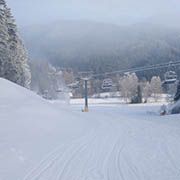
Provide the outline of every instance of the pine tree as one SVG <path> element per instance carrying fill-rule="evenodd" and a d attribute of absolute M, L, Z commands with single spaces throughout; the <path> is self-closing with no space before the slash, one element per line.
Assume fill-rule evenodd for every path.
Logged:
<path fill-rule="evenodd" d="M 0 58 L 1 56 L 0 65 L 1 69 L 0 70 L 0 74 L 1 76 L 18 84 L 25 87 L 29 87 L 30 83 L 31 76 L 29 68 L 28 63 L 27 64 L 28 58 L 27 53 L 22 42 L 18 33 L 17 27 L 15 23 L 14 17 L 12 16 L 11 11 L 6 5 L 5 1 L 4 0 L 0 0 L 1 9 L 0 24 L 2 26 L 1 31 L 2 37 L 0 40 L 4 46 L 0 47 Z"/>
<path fill-rule="evenodd" d="M 31 81 L 31 75 L 28 63 L 27 64 L 28 60 L 27 50 L 26 50 L 22 41 L 19 36 L 17 44 L 17 54 L 15 60 L 16 58 L 16 64 L 20 63 L 19 70 L 19 76 L 18 83 L 25 87 L 28 87 L 29 88 Z"/>
<path fill-rule="evenodd" d="M 180 81 L 179 81 L 176 94 L 174 98 L 174 101 L 176 101 L 180 100 Z"/>
<path fill-rule="evenodd" d="M 139 83 L 137 90 L 137 103 L 142 103 L 142 88 Z"/>
<path fill-rule="evenodd" d="M 9 60 L 8 47 L 9 49 L 8 44 L 8 29 L 6 23 L 6 18 L 5 11 L 6 5 L 4 0 L 0 0 L 0 77 L 4 77 L 5 72 L 4 67 L 5 62 Z"/>
<path fill-rule="evenodd" d="M 17 39 L 15 29 L 16 28 L 14 22 L 14 20 L 10 14 L 10 8 L 9 10 L 6 6 L 5 10 L 6 20 L 6 24 L 8 31 L 8 51 L 9 57 L 4 63 L 4 78 L 8 79 L 14 82 L 17 82 L 18 84 L 18 66 L 16 66 L 16 64 L 15 60 L 17 52 L 16 53 L 17 48 L 16 47 Z"/>

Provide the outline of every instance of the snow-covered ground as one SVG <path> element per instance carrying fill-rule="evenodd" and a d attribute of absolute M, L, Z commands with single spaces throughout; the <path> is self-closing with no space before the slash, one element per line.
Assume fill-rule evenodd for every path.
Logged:
<path fill-rule="evenodd" d="M 89 98 L 88 100 L 89 104 L 94 105 L 102 104 L 103 105 L 112 104 L 110 105 L 115 104 L 127 104 L 127 101 L 125 99 L 121 98 Z M 151 98 L 149 98 L 149 100 L 148 104 L 156 105 L 158 104 L 162 105 L 163 104 L 167 104 L 167 103 L 166 99 L 161 99 L 157 101 L 153 101 L 155 100 Z M 70 99 L 70 104 L 75 105 L 83 105 L 85 101 L 83 98 L 78 98 L 80 99 Z M 57 103 L 58 103 L 58 99 L 57 101 L 53 101 Z M 60 103 L 62 103 L 61 99 L 59 102 Z"/>
<path fill-rule="evenodd" d="M 102 96 L 107 94 L 109 93 L 103 93 L 101 94 L 102 98 L 100 98 L 92 97 L 88 98 L 88 100 L 90 104 L 97 104 L 95 105 L 100 104 L 126 104 L 131 101 L 126 101 L 128 100 L 122 97 L 120 97 Z M 158 98 L 154 98 L 152 97 L 148 98 L 148 103 L 155 104 L 167 104 L 167 100 L 168 100 L 167 94 L 160 94 Z M 75 104 L 73 105 L 82 104 L 80 105 L 84 104 L 84 101 L 86 101 L 82 98 L 71 98 L 70 100 L 70 104 Z M 58 101 L 57 99 L 56 103 Z"/>
<path fill-rule="evenodd" d="M 27 90 L 0 78 L 0 180 L 180 180 L 180 115 L 168 116 L 160 117 L 157 112 L 160 105 L 126 105 L 110 104 L 105 106 L 104 104 L 90 106 L 90 113 L 81 113 L 82 105 L 74 105 L 68 106 L 64 104 L 56 103 L 50 103 L 42 99 L 33 93 Z"/>

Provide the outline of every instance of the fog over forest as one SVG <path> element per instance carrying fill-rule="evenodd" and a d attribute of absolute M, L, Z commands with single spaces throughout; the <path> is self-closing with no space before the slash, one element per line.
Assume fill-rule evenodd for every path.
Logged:
<path fill-rule="evenodd" d="M 163 63 L 180 60 L 180 26 L 179 22 L 180 12 L 180 1 L 178 0 L 126 0 L 53 0 L 49 1 L 39 0 L 7 0 L 9 6 L 11 7 L 28 52 L 33 76 L 31 81 L 36 83 L 38 75 L 41 82 L 45 82 L 46 79 L 42 80 L 41 77 L 46 77 L 48 69 L 47 65 L 42 65 L 44 62 L 49 63 L 53 66 L 59 69 L 70 69 L 76 73 L 80 71 L 92 71 L 95 73 L 101 73 L 114 71 L 122 69 L 146 66 L 154 64 Z M 137 74 L 141 78 L 145 78 L 149 80 L 155 75 L 157 75 L 164 79 L 165 69 L 162 73 L 157 70 L 152 72 L 149 71 L 144 74 Z M 179 69 L 176 69 L 178 75 L 180 75 Z"/>

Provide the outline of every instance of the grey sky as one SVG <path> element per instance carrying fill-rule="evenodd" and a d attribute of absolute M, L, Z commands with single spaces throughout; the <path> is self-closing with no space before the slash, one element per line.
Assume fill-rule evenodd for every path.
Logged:
<path fill-rule="evenodd" d="M 161 14 L 172 13 L 170 12 L 176 13 L 180 12 L 180 0 L 53 0 L 49 1 L 45 0 L 7 0 L 8 4 L 12 9 L 15 16 L 18 22 L 18 24 L 25 25 L 33 24 L 38 23 L 44 23 L 50 21 L 61 19 L 86 19 L 106 22 L 110 22 L 120 24 L 124 24 L 135 23 L 144 19 Z"/>

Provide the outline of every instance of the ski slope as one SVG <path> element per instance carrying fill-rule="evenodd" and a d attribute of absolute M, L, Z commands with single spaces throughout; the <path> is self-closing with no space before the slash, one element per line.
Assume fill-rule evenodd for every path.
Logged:
<path fill-rule="evenodd" d="M 33 93 L 6 80 L 0 79 L 0 180 L 180 180 L 180 115 L 160 117 L 157 113 L 158 106 L 146 105 L 147 106 L 139 105 L 93 105 L 90 109 L 90 113 L 82 113 L 79 105 L 68 106 L 54 103 L 47 102 Z"/>

